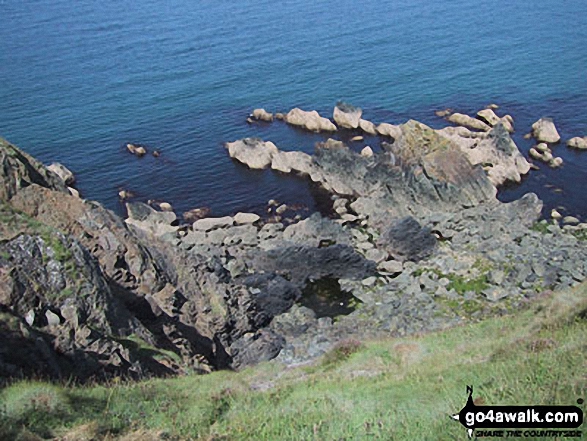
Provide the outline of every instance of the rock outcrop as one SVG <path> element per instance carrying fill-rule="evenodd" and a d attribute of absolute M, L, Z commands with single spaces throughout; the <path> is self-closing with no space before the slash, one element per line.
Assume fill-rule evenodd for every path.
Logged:
<path fill-rule="evenodd" d="M 235 159 L 253 169 L 263 169 L 267 167 L 271 164 L 273 155 L 278 151 L 277 147 L 270 141 L 265 142 L 257 138 L 244 138 L 246 139 L 226 143 L 226 147 L 228 150 L 230 157 Z"/>
<path fill-rule="evenodd" d="M 320 116 L 317 111 L 305 111 L 298 108 L 294 108 L 285 115 L 285 120 L 288 124 L 304 128 L 310 131 L 319 132 L 325 131 L 327 132 L 336 131 L 337 127 L 328 119 Z"/>
<path fill-rule="evenodd" d="M 556 128 L 552 119 L 548 118 L 541 118 L 532 125 L 533 135 L 535 139 L 539 142 L 552 143 L 556 143 L 560 141 L 560 136 Z"/>
<path fill-rule="evenodd" d="M 357 129 L 360 123 L 362 112 L 362 110 L 360 109 L 345 103 L 339 103 L 334 107 L 333 114 L 333 118 L 336 123 L 339 127 L 350 129 Z"/>

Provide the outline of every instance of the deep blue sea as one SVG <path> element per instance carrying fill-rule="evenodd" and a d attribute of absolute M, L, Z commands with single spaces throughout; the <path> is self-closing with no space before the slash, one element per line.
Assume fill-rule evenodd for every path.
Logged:
<path fill-rule="evenodd" d="M 366 0 L 282 1 L 90 0 L 0 0 L 0 135 L 47 163 L 61 161 L 76 173 L 82 196 L 99 201 L 119 213 L 124 211 L 116 193 L 123 188 L 135 192 L 138 200 L 156 199 L 171 202 L 178 212 L 200 206 L 210 206 L 215 216 L 246 210 L 261 211 L 269 198 L 316 208 L 316 192 L 305 180 L 264 171 L 251 171 L 229 159 L 222 143 L 247 136 L 258 136 L 275 142 L 281 149 L 312 151 L 315 142 L 326 138 L 278 124 L 249 126 L 245 120 L 252 108 L 263 107 L 271 111 L 286 111 L 297 106 L 330 116 L 338 99 L 363 108 L 365 119 L 398 124 L 412 117 L 435 127 L 446 125 L 433 111 L 449 107 L 462 112 L 475 112 L 491 102 L 499 104 L 501 114 L 510 113 L 516 121 L 515 141 L 525 154 L 533 143 L 522 138 L 534 121 L 543 116 L 553 117 L 563 139 L 587 135 L 587 4 L 586 0 L 484 1 Z M 565 213 L 587 218 L 587 152 L 573 152 L 562 143 L 554 151 L 566 161 L 561 169 L 532 171 L 521 185 L 500 190 L 502 200 L 511 200 L 528 191 L 536 191 L 549 207 L 565 206 Z M 160 158 L 131 156 L 123 147 L 126 142 L 141 143 L 162 153 Z"/>

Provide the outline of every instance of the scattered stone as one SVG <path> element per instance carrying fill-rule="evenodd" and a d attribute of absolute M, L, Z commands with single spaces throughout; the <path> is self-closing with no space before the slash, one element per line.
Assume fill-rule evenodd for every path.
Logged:
<path fill-rule="evenodd" d="M 351 142 L 359 142 L 364 140 L 364 137 L 359 135 L 360 136 L 356 136 L 350 139 Z"/>
<path fill-rule="evenodd" d="M 381 262 L 377 267 L 379 271 L 391 274 L 395 274 L 400 273 L 403 271 L 403 265 L 401 261 L 395 260 L 389 260 L 387 261 Z"/>
<path fill-rule="evenodd" d="M 485 107 L 488 109 L 495 110 L 499 109 L 499 106 L 497 104 L 493 103 L 490 104 Z"/>
<path fill-rule="evenodd" d="M 554 168 L 561 166 L 563 163 L 563 159 L 560 157 L 555 157 L 550 161 L 549 165 Z"/>
<path fill-rule="evenodd" d="M 45 311 L 45 315 L 47 322 L 48 326 L 55 326 L 60 324 L 61 320 L 59 316 L 50 310 Z"/>
<path fill-rule="evenodd" d="M 282 113 L 279 112 L 275 113 L 275 119 L 279 120 L 283 120 L 285 119 L 285 115 Z"/>
<path fill-rule="evenodd" d="M 542 160 L 544 155 L 534 148 L 530 148 L 529 153 L 530 157 L 537 160 Z"/>
<path fill-rule="evenodd" d="M 367 250 L 365 254 L 365 258 L 374 262 L 377 263 L 383 262 L 388 256 L 387 252 L 384 251 L 376 248 L 372 248 Z"/>
<path fill-rule="evenodd" d="M 354 222 L 358 220 L 358 217 L 352 214 L 347 213 L 342 215 L 341 214 L 341 219 L 346 222 Z"/>
<path fill-rule="evenodd" d="M 560 141 L 560 136 L 556 128 L 552 119 L 548 118 L 541 118 L 532 125 L 533 133 L 534 138 L 540 142 L 551 143 L 556 143 Z"/>
<path fill-rule="evenodd" d="M 127 143 L 126 146 L 127 149 L 130 153 L 135 155 L 139 157 L 144 156 L 147 152 L 145 148 L 131 143 Z"/>
<path fill-rule="evenodd" d="M 557 220 L 561 219 L 562 217 L 562 216 L 556 209 L 552 209 L 551 214 L 551 218 Z"/>
<path fill-rule="evenodd" d="M 46 168 L 57 175 L 67 186 L 72 186 L 75 182 L 75 177 L 73 173 L 68 168 L 63 165 L 59 163 L 52 163 Z"/>
<path fill-rule="evenodd" d="M 196 231 L 209 231 L 221 228 L 231 227 L 234 223 L 234 219 L 228 215 L 224 217 L 214 218 L 206 218 L 198 220 L 193 224 L 193 229 Z"/>
<path fill-rule="evenodd" d="M 283 205 L 278 206 L 275 211 L 278 214 L 282 214 L 286 212 L 288 208 L 286 204 L 281 204 Z"/>
<path fill-rule="evenodd" d="M 372 157 L 374 154 L 372 148 L 369 146 L 365 146 L 361 151 L 361 156 L 366 157 Z"/>
<path fill-rule="evenodd" d="M 160 157 L 161 153 L 157 150 L 154 150 L 152 154 L 152 156 L 156 158 Z"/>
<path fill-rule="evenodd" d="M 252 224 L 260 220 L 260 216 L 254 213 L 245 213 L 239 212 L 234 216 L 234 220 L 237 225 L 250 224 Z"/>
<path fill-rule="evenodd" d="M 378 278 L 374 276 L 370 276 L 362 280 L 361 282 L 363 286 L 370 287 L 376 284 L 378 279 Z"/>
<path fill-rule="evenodd" d="M 118 194 L 120 200 L 125 200 L 130 198 L 134 196 L 130 191 L 124 190 L 120 190 Z"/>
<path fill-rule="evenodd" d="M 268 112 L 264 109 L 260 108 L 261 109 L 254 109 L 252 114 L 250 116 L 256 120 L 268 122 L 272 122 L 273 120 L 273 114 L 272 114 Z"/>
<path fill-rule="evenodd" d="M 293 108 L 285 117 L 285 121 L 289 124 L 296 126 L 302 127 L 308 130 L 316 132 L 327 131 L 336 131 L 337 129 L 335 125 L 328 119 L 320 116 L 317 111 L 304 111 L 298 108 Z"/>
<path fill-rule="evenodd" d="M 342 102 L 337 104 L 334 108 L 333 113 L 333 118 L 336 123 L 339 127 L 350 129 L 358 129 L 362 113 L 361 109 Z"/>

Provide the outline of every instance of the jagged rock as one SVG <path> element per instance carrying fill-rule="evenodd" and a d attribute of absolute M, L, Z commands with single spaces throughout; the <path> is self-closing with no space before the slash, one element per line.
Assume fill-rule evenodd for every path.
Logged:
<path fill-rule="evenodd" d="M 71 186 L 75 181 L 75 177 L 73 173 L 68 168 L 63 165 L 59 163 L 52 163 L 46 168 L 57 175 L 67 186 Z"/>
<path fill-rule="evenodd" d="M 497 122 L 495 126 L 481 138 L 467 138 L 459 136 L 450 136 L 446 130 L 438 132 L 455 142 L 473 165 L 481 164 L 486 167 L 488 176 L 492 183 L 497 186 L 502 184 L 507 181 L 520 182 L 521 176 L 529 172 L 530 165 L 520 152 L 518 148 L 501 122 Z"/>
<path fill-rule="evenodd" d="M 234 368 L 242 368 L 257 364 L 261 362 L 271 360 L 277 356 L 285 344 L 285 339 L 280 335 L 275 333 L 270 330 L 261 329 L 255 333 L 248 334 L 235 342 L 230 348 L 232 355 Z"/>
<path fill-rule="evenodd" d="M 479 110 L 481 111 L 477 112 L 477 116 L 483 121 L 492 127 L 496 125 L 497 123 L 501 121 L 501 120 L 495 113 L 492 109 L 488 109 Z"/>
<path fill-rule="evenodd" d="M 229 227 L 234 224 L 234 219 L 229 216 L 226 216 L 218 218 L 206 218 L 198 220 L 194 222 L 193 227 L 194 231 L 210 231 L 216 229 Z"/>
<path fill-rule="evenodd" d="M 237 225 L 248 224 L 252 224 L 260 220 L 260 216 L 254 213 L 246 213 L 238 212 L 234 217 L 234 221 Z"/>
<path fill-rule="evenodd" d="M 401 129 L 397 126 L 387 123 L 380 123 L 376 128 L 377 133 L 382 136 L 392 137 L 392 138 L 396 139 L 401 136 Z"/>
<path fill-rule="evenodd" d="M 0 200 L 7 200 L 16 194 L 18 190 L 31 184 L 37 184 L 41 186 L 65 193 L 68 193 L 67 187 L 61 179 L 53 173 L 48 172 L 46 168 L 38 161 L 0 137 Z"/>
<path fill-rule="evenodd" d="M 572 148 L 580 149 L 582 150 L 587 149 L 587 136 L 585 137 L 574 137 L 567 141 L 567 145 Z"/>
<path fill-rule="evenodd" d="M 560 137 L 552 119 L 548 118 L 541 118 L 532 125 L 533 134 L 534 138 L 540 142 L 552 143 L 556 143 L 560 141 Z"/>
<path fill-rule="evenodd" d="M 273 121 L 273 114 L 268 112 L 264 109 L 260 108 L 262 109 L 254 109 L 251 115 L 254 119 L 262 121 L 269 122 Z"/>
<path fill-rule="evenodd" d="M 299 152 L 295 151 L 289 152 L 278 151 L 272 156 L 271 168 L 274 170 L 280 171 L 284 173 L 289 173 L 293 171 L 303 174 L 311 175 L 315 173 L 315 168 L 313 165 L 311 156 L 303 152 Z"/>
<path fill-rule="evenodd" d="M 246 138 L 225 144 L 230 157 L 235 159 L 253 169 L 263 169 L 267 167 L 271 164 L 273 155 L 278 152 L 277 147 L 270 141 L 265 142 L 257 138 Z"/>
<path fill-rule="evenodd" d="M 378 246 L 384 249 L 397 260 L 403 261 L 407 260 L 414 261 L 418 261 L 430 256 L 436 247 L 436 241 L 429 228 L 423 227 L 412 217 L 405 217 L 391 223 L 387 229 L 383 232 L 378 242 Z"/>
<path fill-rule="evenodd" d="M 362 109 L 343 103 L 338 103 L 334 108 L 333 114 L 333 118 L 336 123 L 340 127 L 350 129 L 358 129 L 362 113 Z"/>
<path fill-rule="evenodd" d="M 308 130 L 316 132 L 327 131 L 336 131 L 337 129 L 335 125 L 328 119 L 320 116 L 317 111 L 304 111 L 298 108 L 293 108 L 285 117 L 285 121 L 289 124 L 302 127 Z"/>
<path fill-rule="evenodd" d="M 169 233 L 174 233 L 178 230 L 178 226 L 172 225 L 176 220 L 176 215 L 171 210 L 160 212 L 141 202 L 134 202 L 132 203 L 127 203 L 126 206 L 129 217 L 125 220 L 126 224 L 137 228 L 155 236 L 159 237 Z"/>
<path fill-rule="evenodd" d="M 367 120 L 361 119 L 359 121 L 359 127 L 366 133 L 370 135 L 377 135 L 377 130 L 375 125 L 371 122 Z"/>
<path fill-rule="evenodd" d="M 448 116 L 447 120 L 455 124 L 471 128 L 477 130 L 483 131 L 487 131 L 491 129 L 489 125 L 477 119 L 464 114 L 458 113 L 454 113 Z"/>
<path fill-rule="evenodd" d="M 515 131 L 514 124 L 514 120 L 512 116 L 508 114 L 501 118 L 500 121 L 509 133 L 513 133 Z"/>
<path fill-rule="evenodd" d="M 67 187 L 68 190 L 71 195 L 75 197 L 80 198 L 81 196 L 78 190 L 74 188 L 70 187 Z"/>

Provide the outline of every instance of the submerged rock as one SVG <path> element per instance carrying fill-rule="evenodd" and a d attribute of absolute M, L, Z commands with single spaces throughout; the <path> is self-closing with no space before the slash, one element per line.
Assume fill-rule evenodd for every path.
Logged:
<path fill-rule="evenodd" d="M 262 109 L 254 109 L 251 115 L 255 120 L 266 121 L 264 122 L 269 122 L 273 121 L 273 114 L 268 112 L 264 109 L 260 108 Z"/>
<path fill-rule="evenodd" d="M 567 145 L 572 148 L 580 149 L 582 150 L 587 149 L 587 136 L 585 137 L 574 137 L 567 141 Z"/>

